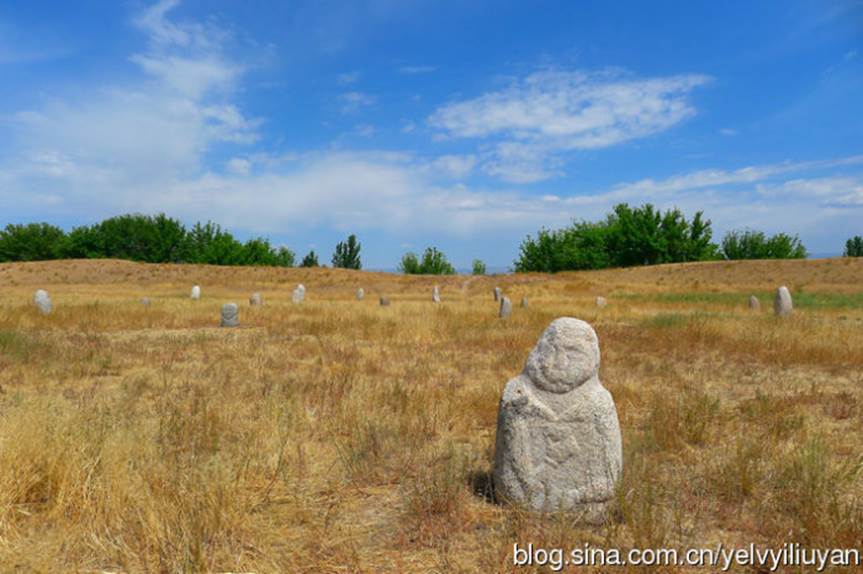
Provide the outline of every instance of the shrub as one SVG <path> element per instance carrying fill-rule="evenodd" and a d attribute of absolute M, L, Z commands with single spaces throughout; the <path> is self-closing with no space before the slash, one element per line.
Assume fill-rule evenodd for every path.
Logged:
<path fill-rule="evenodd" d="M 445 254 L 433 247 L 428 247 L 424 252 L 421 260 L 417 258 L 416 254 L 409 252 L 403 256 L 399 266 L 399 270 L 406 274 L 423 274 L 440 275 L 455 274 L 455 269 L 448 261 Z"/>
<path fill-rule="evenodd" d="M 0 233 L 0 262 L 13 261 L 30 261 L 55 259 L 59 256 L 65 236 L 63 230 L 58 227 L 45 223 L 33 223 L 25 225 L 9 224 Z"/>
<path fill-rule="evenodd" d="M 798 259 L 807 257 L 807 251 L 797 236 L 791 236 L 781 232 L 769 237 L 762 232 L 751 230 L 743 230 L 741 231 L 732 231 L 726 234 L 722 241 L 722 255 L 728 260 L 755 259 Z"/>
<path fill-rule="evenodd" d="M 859 236 L 856 236 L 847 240 L 845 246 L 844 256 L 849 257 L 863 257 L 863 237 Z"/>
<path fill-rule="evenodd" d="M 535 239 L 529 235 L 520 246 L 520 255 L 514 266 L 517 272 L 539 271 L 550 272 L 569 270 L 598 269 L 610 267 L 707 260 L 716 258 L 718 248 L 712 241 L 711 222 L 703 217 L 702 212 L 697 212 L 690 223 L 678 209 L 662 212 L 649 204 L 635 208 L 620 203 L 600 222 L 575 222 L 569 227 L 558 230 L 540 230 Z"/>
<path fill-rule="evenodd" d="M 472 265 L 472 275 L 486 275 L 486 266 L 484 262 L 478 259 L 474 259 Z"/>
<path fill-rule="evenodd" d="M 333 267 L 353 269 L 359 270 L 362 266 L 359 254 L 362 247 L 354 234 L 351 234 L 345 242 L 339 242 L 336 247 L 332 259 Z"/>
<path fill-rule="evenodd" d="M 318 259 L 316 254 L 314 250 L 311 250 L 303 259 L 301 263 L 301 267 L 318 267 L 319 265 Z"/>

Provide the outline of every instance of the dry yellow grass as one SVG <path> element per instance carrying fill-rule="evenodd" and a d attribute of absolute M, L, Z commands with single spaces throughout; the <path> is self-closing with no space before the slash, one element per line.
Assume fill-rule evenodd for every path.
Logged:
<path fill-rule="evenodd" d="M 496 277 L 410 277 L 338 270 L 282 270 L 134 264 L 116 261 L 82 261 L 0 265 L 0 571 L 41 572 L 527 572 L 511 565 L 513 542 L 550 546 L 706 546 L 718 543 L 778 546 L 791 541 L 820 546 L 863 547 L 863 486 L 859 472 L 863 437 L 863 260 L 714 263 L 582 273 Z M 542 329 L 563 314 L 591 321 L 599 334 L 603 355 L 601 378 L 615 397 L 624 434 L 625 466 L 616 519 L 604 527 L 574 526 L 568 516 L 533 516 L 490 502 L 488 485 L 498 399 L 504 383 L 518 372 Z M 779 321 L 770 312 L 772 289 L 783 283 L 793 289 L 796 315 Z M 526 294 L 531 305 L 501 322 L 490 291 L 499 284 L 516 304 Z M 218 329 L 219 305 L 230 300 L 241 304 L 240 329 Z M 42 317 L 30 304 L 35 288 L 47 288 L 55 304 L 55 313 Z M 305 304 L 290 304 L 291 289 L 299 281 L 309 288 Z M 745 309 L 751 292 L 761 294 L 762 313 Z M 264 295 L 263 308 L 249 308 L 246 298 L 255 290 Z M 431 304 L 431 285 L 441 284 L 443 305 Z M 202 301 L 188 300 L 193 283 L 202 285 Z M 599 293 L 610 301 L 603 311 L 593 305 Z M 363 303 L 353 300 L 358 285 L 368 293 Z M 379 307 L 378 294 L 389 295 L 392 306 Z M 149 309 L 137 300 L 151 297 Z"/>

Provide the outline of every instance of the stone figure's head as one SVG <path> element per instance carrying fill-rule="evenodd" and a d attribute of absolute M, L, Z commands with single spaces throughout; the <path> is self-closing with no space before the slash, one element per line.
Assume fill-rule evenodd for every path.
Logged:
<path fill-rule="evenodd" d="M 575 318 L 563 317 L 555 320 L 547 327 L 529 356 L 524 371 L 537 387 L 548 392 L 561 394 L 571 391 L 587 381 L 598 373 L 600 358 L 598 339 L 594 330 L 588 323 Z"/>

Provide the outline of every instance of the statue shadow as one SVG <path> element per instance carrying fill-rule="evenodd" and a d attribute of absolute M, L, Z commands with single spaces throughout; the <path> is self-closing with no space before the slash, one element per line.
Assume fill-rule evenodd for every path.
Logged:
<path fill-rule="evenodd" d="M 475 471 L 470 473 L 469 478 L 469 483 L 473 494 L 481 499 L 488 504 L 499 505 L 499 501 L 496 499 L 493 479 L 491 471 Z"/>

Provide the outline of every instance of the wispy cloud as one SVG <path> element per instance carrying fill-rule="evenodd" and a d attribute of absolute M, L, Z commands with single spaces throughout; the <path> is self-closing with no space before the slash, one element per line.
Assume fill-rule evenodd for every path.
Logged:
<path fill-rule="evenodd" d="M 339 95 L 338 99 L 341 103 L 341 112 L 347 114 L 355 112 L 364 107 L 372 106 L 376 102 L 377 98 L 372 95 L 357 91 L 351 91 Z"/>
<path fill-rule="evenodd" d="M 511 181 L 537 181 L 558 172 L 546 165 L 546 160 L 558 153 L 571 150 L 603 148 L 659 133 L 670 128 L 695 114 L 695 109 L 687 99 L 691 91 L 708 83 L 710 78 L 703 75 L 686 75 L 656 78 L 639 78 L 614 70 L 591 72 L 548 70 L 531 74 L 502 90 L 491 92 L 475 98 L 448 104 L 437 109 L 429 119 L 430 124 L 449 137 L 501 141 L 489 161 L 488 171 Z M 518 164 L 512 168 L 507 166 L 515 159 Z M 516 148 L 520 153 L 511 153 Z"/>
<path fill-rule="evenodd" d="M 402 66 L 398 68 L 399 73 L 409 75 L 413 75 L 424 74 L 433 72 L 437 70 L 437 66 L 419 65 L 409 65 L 407 66 Z"/>
<path fill-rule="evenodd" d="M 346 85 L 350 85 L 356 83 L 359 79 L 361 75 L 359 71 L 353 71 L 351 72 L 342 73 L 337 76 L 337 80 L 339 84 Z"/>

